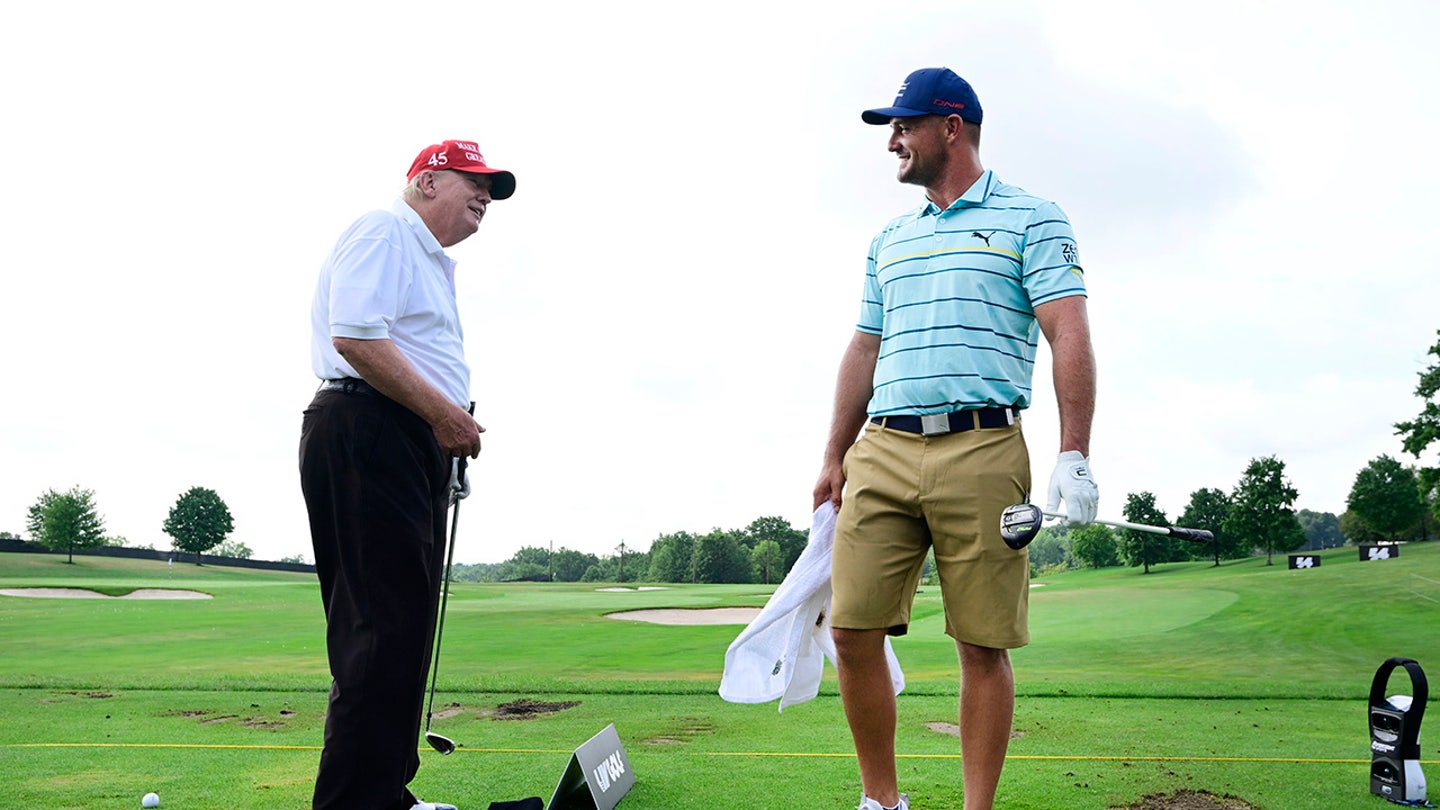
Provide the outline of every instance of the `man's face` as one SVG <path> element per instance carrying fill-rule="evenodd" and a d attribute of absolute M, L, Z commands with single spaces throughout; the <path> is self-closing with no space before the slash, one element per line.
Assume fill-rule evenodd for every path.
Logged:
<path fill-rule="evenodd" d="M 434 184 L 437 215 L 434 228 L 436 237 L 443 247 L 450 247 L 475 233 L 492 199 L 490 194 L 491 180 L 489 175 L 448 170 L 434 172 Z"/>
<path fill-rule="evenodd" d="M 891 120 L 891 133 L 888 150 L 896 154 L 900 161 L 896 176 L 900 182 L 928 187 L 943 174 L 948 158 L 946 143 L 946 118 L 938 115 L 926 115 L 917 117 L 895 118 Z"/>

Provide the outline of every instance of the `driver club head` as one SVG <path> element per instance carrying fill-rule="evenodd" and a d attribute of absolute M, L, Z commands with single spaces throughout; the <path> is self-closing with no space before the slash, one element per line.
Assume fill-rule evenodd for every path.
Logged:
<path fill-rule="evenodd" d="M 424 736 L 427 743 L 435 750 L 442 755 L 448 755 L 454 752 L 457 746 L 455 742 L 444 736 L 430 731 L 426 731 Z"/>
<path fill-rule="evenodd" d="M 1041 509 L 1033 504 L 1023 503 L 1005 507 L 1001 517 L 1000 534 L 1003 541 L 1011 548 L 1017 550 L 1025 548 L 1033 539 L 1043 525 L 1044 515 Z"/>

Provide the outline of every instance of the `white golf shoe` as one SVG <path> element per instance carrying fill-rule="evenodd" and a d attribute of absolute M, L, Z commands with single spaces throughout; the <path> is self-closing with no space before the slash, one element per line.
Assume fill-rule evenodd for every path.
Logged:
<path fill-rule="evenodd" d="M 456 806 L 448 804 L 417 801 L 410 810 L 459 810 Z"/>
<path fill-rule="evenodd" d="M 879 802 L 869 797 L 862 794 L 862 801 L 856 810 L 909 810 L 908 795 L 901 793 L 898 804 L 893 808 L 886 808 Z"/>

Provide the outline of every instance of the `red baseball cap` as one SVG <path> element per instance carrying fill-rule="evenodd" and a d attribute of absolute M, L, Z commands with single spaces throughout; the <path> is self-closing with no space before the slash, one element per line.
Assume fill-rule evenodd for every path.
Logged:
<path fill-rule="evenodd" d="M 489 167 L 475 142 L 448 140 L 441 143 L 426 147 L 415 159 L 407 175 L 407 182 L 424 170 L 449 170 L 488 175 L 492 176 L 491 197 L 497 200 L 509 198 L 514 192 L 516 185 L 515 177 L 511 172 Z"/>

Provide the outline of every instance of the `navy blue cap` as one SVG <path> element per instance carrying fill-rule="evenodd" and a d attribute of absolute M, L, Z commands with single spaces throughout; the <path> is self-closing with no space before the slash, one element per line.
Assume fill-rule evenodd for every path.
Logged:
<path fill-rule="evenodd" d="M 862 111 L 862 119 L 866 124 L 888 125 L 892 118 L 903 118 L 934 114 L 945 115 L 955 114 L 974 124 L 981 124 L 983 113 L 978 98 L 969 83 L 947 68 L 925 68 L 911 72 L 900 88 L 891 107 Z"/>

